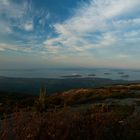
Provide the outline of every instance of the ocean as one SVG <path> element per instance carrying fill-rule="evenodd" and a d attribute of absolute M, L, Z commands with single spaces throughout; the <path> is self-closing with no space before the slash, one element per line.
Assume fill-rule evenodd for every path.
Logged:
<path fill-rule="evenodd" d="M 140 70 L 136 70 L 122 69 L 116 69 L 98 68 L 49 68 L 47 69 L 11 69 L 13 70 L 7 69 L 1 69 L 0 72 L 0 76 L 2 77 L 6 77 L 23 78 L 66 78 L 64 77 L 74 78 L 79 77 L 77 78 L 93 77 L 102 78 L 106 78 L 114 80 L 122 79 L 123 80 L 140 80 Z"/>

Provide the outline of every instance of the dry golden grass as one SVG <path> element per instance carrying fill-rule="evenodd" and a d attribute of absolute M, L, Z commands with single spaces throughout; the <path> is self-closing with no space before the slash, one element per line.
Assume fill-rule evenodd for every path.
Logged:
<path fill-rule="evenodd" d="M 134 114 L 134 108 L 131 106 L 119 106 L 109 107 L 105 105 L 100 106 L 94 106 L 85 110 L 79 111 L 74 111 L 70 108 L 65 108 L 48 112 L 41 113 L 37 112 L 26 112 L 20 111 L 22 112 L 16 112 L 8 119 L 5 118 L 2 122 L 2 126 L 0 134 L 0 139 L 3 140 L 133 140 L 131 139 L 137 140 L 140 136 L 140 117 L 138 114 Z"/>
<path fill-rule="evenodd" d="M 112 87 L 97 89 L 89 89 L 71 90 L 62 94 L 58 94 L 51 96 L 42 95 L 39 101 L 36 97 L 35 101 L 38 101 L 34 106 L 26 107 L 26 102 L 22 103 L 22 109 L 20 104 L 14 109 L 13 113 L 9 114 L 9 118 L 5 115 L 3 120 L 0 121 L 0 140 L 140 140 L 140 114 L 135 111 L 135 106 L 131 105 L 119 105 L 115 104 L 109 105 L 104 103 L 98 104 L 92 104 L 92 102 L 98 101 L 102 101 L 105 99 L 114 98 L 120 99 L 138 97 L 131 92 L 130 86 L 118 86 L 116 87 Z M 88 103 L 91 102 L 91 103 L 88 107 L 80 109 L 78 108 L 84 103 Z M 77 105 L 78 104 L 77 108 L 73 105 Z"/>

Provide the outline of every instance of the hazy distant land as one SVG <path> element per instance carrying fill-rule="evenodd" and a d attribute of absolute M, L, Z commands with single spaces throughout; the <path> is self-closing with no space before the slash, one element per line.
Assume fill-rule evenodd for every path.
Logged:
<path fill-rule="evenodd" d="M 136 83 L 140 81 L 134 81 L 118 80 L 114 80 L 103 78 L 97 78 L 93 77 L 87 78 L 81 78 L 71 77 L 69 78 L 67 77 L 59 79 L 61 78 L 14 78 L 4 77 L 0 77 L 0 92 L 20 93 L 33 94 L 38 94 L 39 91 L 41 87 L 46 87 L 48 93 L 50 94 L 58 92 L 61 92 L 72 89 L 85 88 L 95 88 L 100 87 L 113 85 L 120 84 Z"/>

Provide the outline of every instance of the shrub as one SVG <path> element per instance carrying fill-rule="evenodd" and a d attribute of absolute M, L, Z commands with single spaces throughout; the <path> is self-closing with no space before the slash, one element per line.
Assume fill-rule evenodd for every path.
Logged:
<path fill-rule="evenodd" d="M 42 112 L 46 110 L 46 102 L 45 104 L 46 100 L 46 89 L 44 88 L 45 89 L 41 88 L 40 91 L 39 96 L 35 101 L 35 107 L 37 111 Z"/>

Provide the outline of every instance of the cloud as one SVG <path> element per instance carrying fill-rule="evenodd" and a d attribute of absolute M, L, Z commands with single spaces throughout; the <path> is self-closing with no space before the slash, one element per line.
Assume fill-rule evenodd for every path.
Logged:
<path fill-rule="evenodd" d="M 36 46 L 41 44 L 41 41 L 45 34 L 44 33 L 45 28 L 49 18 L 50 18 L 50 15 L 47 9 L 43 8 L 43 9 L 38 7 L 37 9 L 34 4 L 31 1 L 25 0 L 18 3 L 12 0 L 0 0 L 0 35 L 1 51 L 10 50 L 15 50 L 12 48 L 16 48 L 15 51 L 31 52 L 38 51 L 39 51 L 39 47 L 37 50 Z M 11 44 L 14 44 L 17 47 L 15 47 L 12 45 L 4 45 L 6 44 L 10 44 L 6 42 L 12 42 Z M 17 41 L 19 42 L 21 43 L 17 43 Z"/>
<path fill-rule="evenodd" d="M 23 26 L 24 30 L 29 31 L 33 31 L 34 27 L 34 24 L 32 22 L 28 22 L 23 25 L 24 27 Z"/>
<path fill-rule="evenodd" d="M 2 51 L 2 52 L 6 50 L 8 50 L 17 51 L 18 49 L 18 47 L 17 46 L 4 43 L 0 43 L 0 51 Z"/>
<path fill-rule="evenodd" d="M 12 33 L 12 31 L 9 24 L 5 22 L 0 22 L 0 35 L 4 35 Z"/>
<path fill-rule="evenodd" d="M 18 44 L 20 45 L 16 44 L 4 43 L 0 43 L 0 52 L 3 52 L 8 50 L 9 51 L 19 52 L 30 53 L 34 53 L 34 49 L 30 46 L 30 47 L 25 46 L 27 45 L 22 45 Z"/>
<path fill-rule="evenodd" d="M 0 16 L 1 24 L 4 26 L 5 23 L 8 23 L 6 24 L 7 28 L 8 28 L 14 32 L 18 31 L 17 30 L 17 29 L 22 31 L 29 32 L 34 31 L 35 29 L 35 24 L 37 28 L 37 26 L 44 27 L 47 21 L 50 16 L 50 15 L 46 9 L 41 10 L 43 9 L 39 8 L 37 10 L 34 5 L 31 1 L 26 0 L 19 3 L 13 2 L 15 1 L 7 0 L 1 0 L 0 3 Z M 2 30 L 2 26 L 0 26 L 0 30 Z"/>
<path fill-rule="evenodd" d="M 139 22 L 140 22 L 138 13 L 140 12 L 139 8 L 140 4 L 139 0 L 105 0 L 90 0 L 89 3 L 84 3 L 80 4 L 79 8 L 75 9 L 72 16 L 64 21 L 65 22 L 57 23 L 53 24 L 53 29 L 57 36 L 47 39 L 46 40 L 44 44 L 45 48 L 49 48 L 49 52 L 55 48 L 57 46 L 58 54 L 63 52 L 68 55 L 75 52 L 76 54 L 83 52 L 91 54 L 95 55 L 94 54 L 94 49 L 99 48 L 99 51 L 106 49 L 112 47 L 120 47 L 118 45 L 120 40 L 124 47 L 128 47 L 125 45 L 128 45 L 127 40 L 131 38 L 126 35 L 126 34 L 131 32 L 133 30 L 137 32 L 137 28 L 140 26 Z M 61 51 L 59 52 L 59 48 L 60 48 Z M 122 40 L 125 39 L 125 41 Z M 121 52 L 116 52 L 119 53 Z"/>

